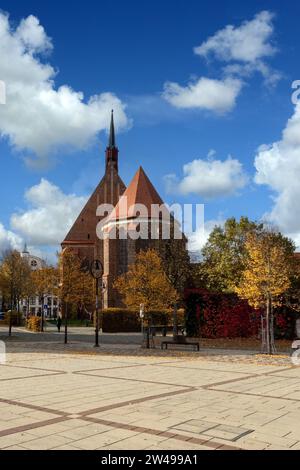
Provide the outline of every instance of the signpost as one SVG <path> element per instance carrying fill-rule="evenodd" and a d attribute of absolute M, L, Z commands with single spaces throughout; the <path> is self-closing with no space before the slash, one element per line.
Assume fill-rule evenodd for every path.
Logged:
<path fill-rule="evenodd" d="M 144 304 L 140 304 L 140 311 L 141 327 L 142 335 L 144 335 L 144 319 L 145 315 L 144 312 L 145 308 Z"/>

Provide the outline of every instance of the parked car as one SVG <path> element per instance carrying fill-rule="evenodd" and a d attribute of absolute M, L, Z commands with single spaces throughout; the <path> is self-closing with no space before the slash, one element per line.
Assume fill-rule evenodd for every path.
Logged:
<path fill-rule="evenodd" d="M 0 312 L 0 322 L 2 319 L 3 321 L 5 316 L 4 312 Z"/>

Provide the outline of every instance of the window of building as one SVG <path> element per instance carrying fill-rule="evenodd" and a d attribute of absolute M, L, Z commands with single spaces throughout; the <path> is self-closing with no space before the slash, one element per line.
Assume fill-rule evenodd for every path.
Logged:
<path fill-rule="evenodd" d="M 119 242 L 119 274 L 122 274 L 127 272 L 128 268 L 128 243 L 127 239 L 120 239 Z"/>

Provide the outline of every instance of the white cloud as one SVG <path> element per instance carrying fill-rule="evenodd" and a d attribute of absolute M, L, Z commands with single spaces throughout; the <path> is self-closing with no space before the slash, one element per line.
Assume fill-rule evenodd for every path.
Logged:
<path fill-rule="evenodd" d="M 13 214 L 11 218 L 11 227 L 17 232 L 21 234 L 28 244 L 36 246 L 58 246 L 64 238 L 66 234 L 71 227 L 86 202 L 86 197 L 79 197 L 73 194 L 65 194 L 56 186 L 43 178 L 39 184 L 30 188 L 25 194 L 25 198 L 30 207 L 27 211 L 17 214 Z"/>
<path fill-rule="evenodd" d="M 43 57 L 41 53 L 50 52 L 53 44 L 36 17 L 32 16 L 22 20 L 15 30 L 10 23 L 7 15 L 0 13 L 0 79 L 6 83 L 6 105 L 0 107 L 0 134 L 8 139 L 11 145 L 18 150 L 26 151 L 31 157 L 35 156 L 34 164 L 42 166 L 47 164 L 49 153 L 55 152 L 62 147 L 66 149 L 85 149 L 100 131 L 106 130 L 109 124 L 110 110 L 114 108 L 117 128 L 126 128 L 129 124 L 125 111 L 125 105 L 112 93 L 107 92 L 91 97 L 85 102 L 83 92 L 76 92 L 67 84 L 56 89 L 55 82 L 56 70 L 48 63 L 42 61 Z"/>
<path fill-rule="evenodd" d="M 274 30 L 273 21 L 274 15 L 268 11 L 262 11 L 255 16 L 252 20 L 243 22 L 238 28 L 228 24 L 224 29 L 219 31 L 209 38 L 199 46 L 193 49 L 195 53 L 203 57 L 207 57 L 211 55 L 222 61 L 229 62 L 233 61 L 253 63 L 263 58 L 274 55 L 276 50 L 271 41 Z"/>
<path fill-rule="evenodd" d="M 248 179 L 239 160 L 229 157 L 224 161 L 213 159 L 211 152 L 206 160 L 200 159 L 187 163 L 183 168 L 184 177 L 180 180 L 174 175 L 168 175 L 165 177 L 166 191 L 170 193 L 179 193 L 186 195 L 193 193 L 208 199 L 224 197 L 230 196 L 236 194 L 238 190 L 243 188 L 247 183 Z"/>
<path fill-rule="evenodd" d="M 2 252 L 12 249 L 20 250 L 23 246 L 23 242 L 20 236 L 19 236 L 11 231 L 5 229 L 4 225 L 0 222 L 0 255 L 1 257 Z"/>
<path fill-rule="evenodd" d="M 195 82 L 191 82 L 185 87 L 173 82 L 167 82 L 164 87 L 163 97 L 172 105 L 178 108 L 196 108 L 215 112 L 223 114 L 232 110 L 236 103 L 236 100 L 242 88 L 243 84 L 241 79 L 228 78 L 221 80 L 211 79 L 202 77 Z"/>
<path fill-rule="evenodd" d="M 269 213 L 265 215 L 265 218 L 275 224 L 286 234 L 290 236 L 300 245 L 300 187 L 299 183 L 300 179 L 300 103 L 295 108 L 293 116 L 289 119 L 283 132 L 281 140 L 270 145 L 265 145 L 260 148 L 255 159 L 255 165 L 256 169 L 255 182 L 258 184 L 268 185 L 275 193 L 273 209 Z"/>
<path fill-rule="evenodd" d="M 271 68 L 264 60 L 274 55 L 278 51 L 271 41 L 274 33 L 274 26 L 273 24 L 274 14 L 268 11 L 262 11 L 255 16 L 252 20 L 243 22 L 240 26 L 236 27 L 228 25 L 223 29 L 217 32 L 206 41 L 199 46 L 193 49 L 197 55 L 207 58 L 212 57 L 229 64 L 223 70 L 225 76 L 243 78 L 249 77 L 254 73 L 258 72 L 263 76 L 265 85 L 269 87 L 274 87 L 282 77 L 281 73 Z"/>
<path fill-rule="evenodd" d="M 256 72 L 259 72 L 262 76 L 264 80 L 264 83 L 266 86 L 271 88 L 276 86 L 279 81 L 283 78 L 283 74 L 280 72 L 274 69 L 262 61 L 258 61 L 255 63 L 241 64 L 235 63 L 227 65 L 223 70 L 226 76 L 230 76 L 232 77 L 236 76 L 240 78 L 248 78 Z"/>
<path fill-rule="evenodd" d="M 245 83 L 244 80 L 257 72 L 263 76 L 265 84 L 273 88 L 282 77 L 281 73 L 273 69 L 265 62 L 266 58 L 273 56 L 277 51 L 272 42 L 274 30 L 273 20 L 274 14 L 269 11 L 262 11 L 249 21 L 245 21 L 238 27 L 228 25 L 210 37 L 199 46 L 194 48 L 194 54 L 207 58 L 212 57 L 226 64 L 221 70 L 223 78 L 217 79 L 202 77 L 190 82 L 186 87 L 174 82 L 167 82 L 164 86 L 163 98 L 176 108 L 199 109 L 207 110 L 222 114 L 229 112 L 234 108 L 237 99 Z"/>
<path fill-rule="evenodd" d="M 45 52 L 51 50 L 53 47 L 51 40 L 47 35 L 44 29 L 40 24 L 38 19 L 35 16 L 31 15 L 26 18 L 27 19 L 22 19 L 16 31 L 15 35 L 25 46 L 29 50 L 37 52 Z"/>

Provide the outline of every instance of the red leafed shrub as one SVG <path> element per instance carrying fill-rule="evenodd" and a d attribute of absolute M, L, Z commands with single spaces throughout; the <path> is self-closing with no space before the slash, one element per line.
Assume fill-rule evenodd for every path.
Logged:
<path fill-rule="evenodd" d="M 274 314 L 275 312 L 274 319 L 274 327 L 275 337 L 278 339 L 294 339 L 296 333 L 295 330 L 295 323 L 297 315 L 286 307 L 280 307 L 274 310 Z"/>
<path fill-rule="evenodd" d="M 248 305 L 246 301 L 239 299 L 235 294 L 222 294 L 205 291 L 195 290 L 186 292 L 186 299 L 189 295 L 197 293 L 199 296 L 199 303 L 201 303 L 201 317 L 200 324 L 201 336 L 205 338 L 225 338 L 248 337 L 254 336 L 259 333 L 260 323 L 260 312 L 256 311 Z"/>

